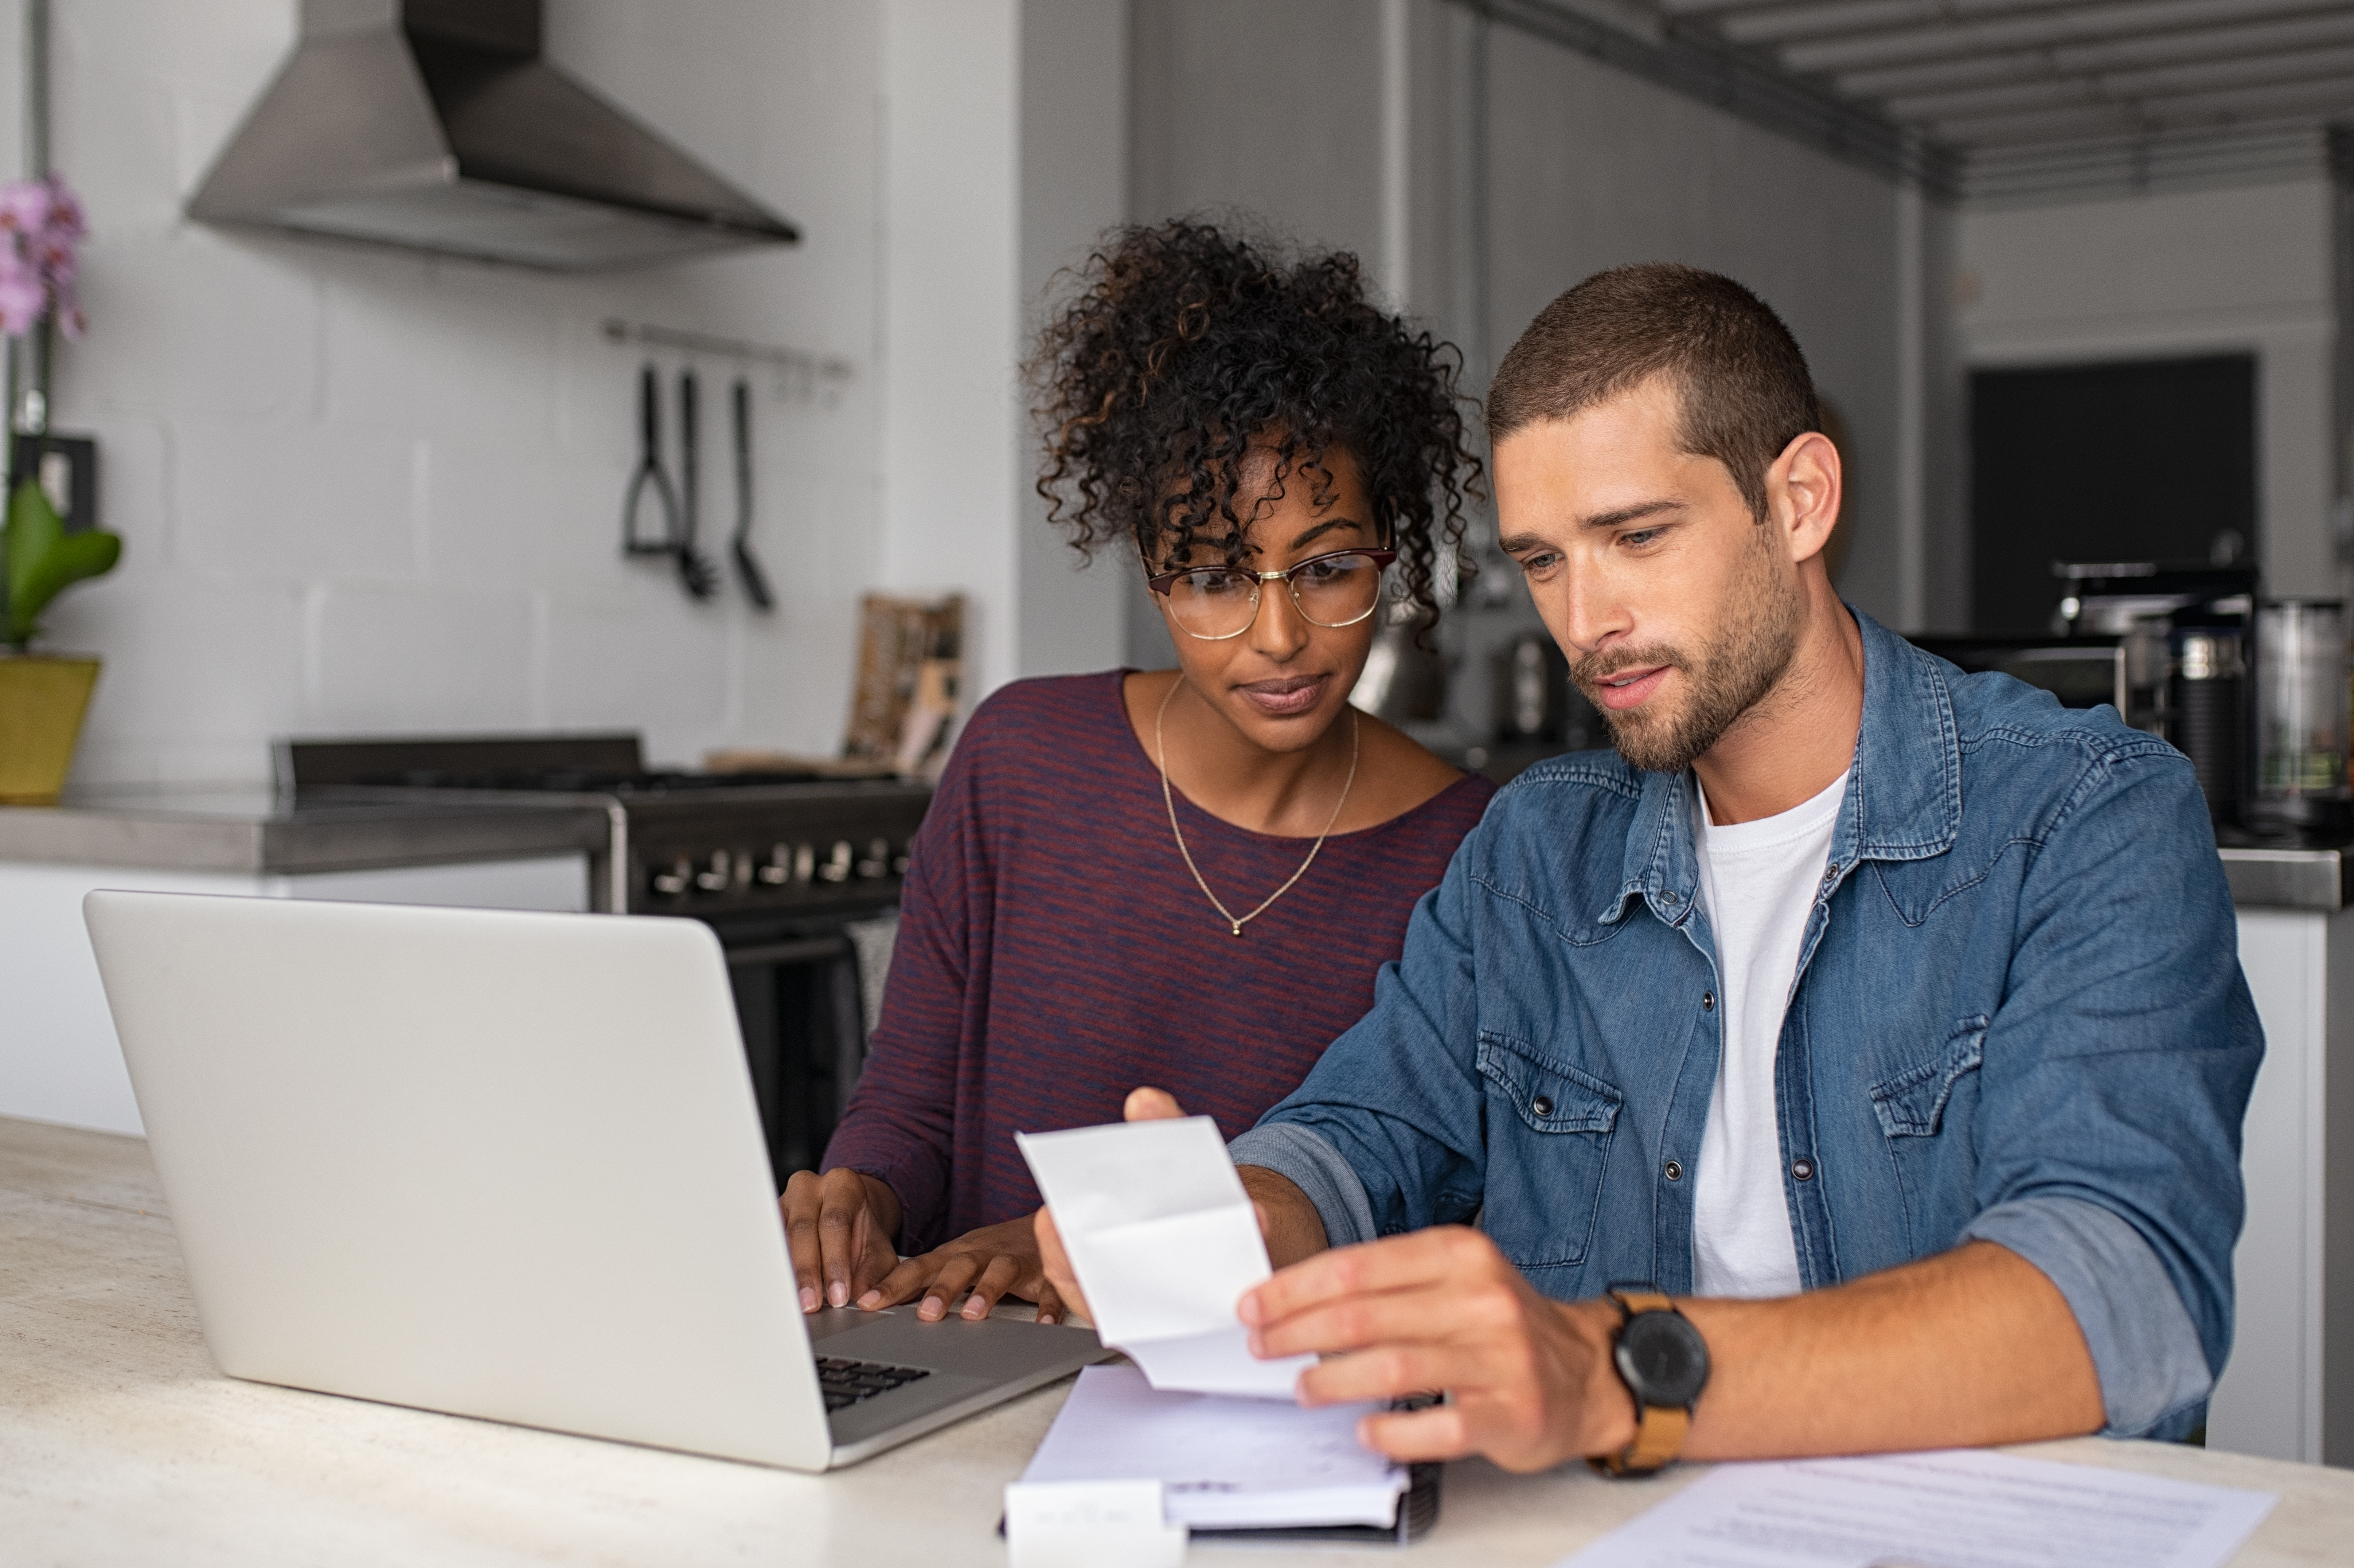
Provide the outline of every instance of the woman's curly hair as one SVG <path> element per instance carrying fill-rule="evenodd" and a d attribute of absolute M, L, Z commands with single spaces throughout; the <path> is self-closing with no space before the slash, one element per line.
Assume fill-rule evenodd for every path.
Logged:
<path fill-rule="evenodd" d="M 1254 445 L 1275 452 L 1274 494 L 1294 471 L 1309 475 L 1314 502 L 1326 503 L 1333 482 L 1322 459 L 1336 449 L 1354 459 L 1382 536 L 1396 549 L 1405 599 L 1432 610 L 1437 540 L 1460 541 L 1467 497 L 1479 495 L 1480 463 L 1468 444 L 1459 353 L 1370 302 L 1358 259 L 1345 251 L 1287 255 L 1194 218 L 1114 229 L 1076 275 L 1076 291 L 1046 323 L 1026 370 L 1046 458 L 1036 489 L 1081 556 L 1125 534 L 1146 562 L 1188 561 L 1198 545 L 1220 550 L 1231 565 L 1246 554 L 1248 517 L 1237 516 L 1233 491 Z"/>

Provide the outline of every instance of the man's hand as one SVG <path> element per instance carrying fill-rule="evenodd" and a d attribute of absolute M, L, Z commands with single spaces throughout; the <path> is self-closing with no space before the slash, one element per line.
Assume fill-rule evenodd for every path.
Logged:
<path fill-rule="evenodd" d="M 841 1307 L 868 1293 L 898 1266 L 895 1240 L 901 1215 L 899 1202 L 887 1182 L 839 1167 L 821 1176 L 806 1170 L 793 1174 L 779 1200 L 803 1312 L 813 1312 L 822 1305 Z"/>
<path fill-rule="evenodd" d="M 960 1296 L 965 1297 L 961 1315 L 971 1321 L 986 1318 L 999 1298 L 1007 1294 L 1037 1302 L 1037 1322 L 1052 1325 L 1062 1316 L 1061 1298 L 1043 1270 L 1041 1251 L 1030 1215 L 973 1231 L 924 1255 L 907 1259 L 854 1301 L 862 1310 L 875 1310 L 924 1293 L 917 1315 L 927 1322 L 939 1320 Z"/>
<path fill-rule="evenodd" d="M 1479 1452 L 1510 1471 L 1535 1472 L 1579 1457 L 1624 1449 L 1634 1438 L 1634 1404 L 1610 1358 L 1617 1312 L 1605 1302 L 1555 1302 L 1539 1295 L 1483 1234 L 1451 1225 L 1326 1252 L 1282 1270 L 1243 1298 L 1239 1315 L 1253 1329 L 1252 1350 L 1265 1358 L 1319 1351 L 1331 1356 L 1299 1379 L 1301 1403 L 1317 1405 L 1445 1390 L 1450 1403 L 1416 1412 L 1370 1415 L 1360 1424 L 1360 1439 L 1371 1447 L 1402 1460 L 1447 1459 Z"/>

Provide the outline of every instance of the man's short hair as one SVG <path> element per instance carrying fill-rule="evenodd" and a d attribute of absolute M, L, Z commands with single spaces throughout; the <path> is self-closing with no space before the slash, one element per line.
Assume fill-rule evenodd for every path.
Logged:
<path fill-rule="evenodd" d="M 1572 417 L 1664 372 L 1681 394 L 1681 449 L 1723 462 L 1757 520 L 1767 517 L 1765 473 L 1794 439 L 1820 426 L 1818 400 L 1805 356 L 1780 317 L 1756 295 L 1730 278 L 1681 264 L 1654 262 L 1624 266 L 1595 274 L 1556 298 L 1532 322 L 1504 357 L 1492 380 L 1486 409 L 1490 440 L 1499 443 L 1528 424 Z"/>

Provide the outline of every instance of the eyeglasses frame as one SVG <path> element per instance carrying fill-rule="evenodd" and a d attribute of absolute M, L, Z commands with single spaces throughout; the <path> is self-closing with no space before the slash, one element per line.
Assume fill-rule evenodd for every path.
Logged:
<path fill-rule="evenodd" d="M 1225 641 L 1246 634 L 1255 624 L 1263 599 L 1263 586 L 1268 582 L 1283 581 L 1297 610 L 1309 624 L 1333 630 L 1363 622 L 1380 607 L 1379 590 L 1366 610 L 1346 621 L 1329 626 L 1308 617 L 1292 579 L 1294 574 L 1323 561 L 1344 556 L 1364 556 L 1373 561 L 1377 574 L 1394 563 L 1398 552 L 1391 547 L 1356 546 L 1319 553 L 1279 570 L 1261 572 L 1240 567 L 1196 565 L 1147 577 L 1148 588 L 1166 599 L 1176 581 L 1197 572 L 1212 570 L 1230 572 L 1254 579 L 1250 618 L 1233 632 L 1219 634 L 1200 633 L 1179 624 L 1176 629 L 1201 641 Z"/>

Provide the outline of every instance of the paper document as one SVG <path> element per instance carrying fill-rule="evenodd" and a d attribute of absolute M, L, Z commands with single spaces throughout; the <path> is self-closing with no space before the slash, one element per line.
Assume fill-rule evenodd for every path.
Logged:
<path fill-rule="evenodd" d="M 1252 1398 L 1166 1391 L 1150 1387 L 1136 1367 L 1100 1364 L 1082 1370 L 1076 1385 L 1022 1478 L 1022 1484 L 1152 1479 L 1161 1482 L 1166 1522 L 1204 1530 L 1355 1524 L 1391 1528 L 1409 1480 L 1407 1469 L 1359 1445 L 1354 1428 L 1372 1403 L 1310 1409 Z"/>
<path fill-rule="evenodd" d="M 2276 1500 L 2275 1495 L 2174 1480 L 2100 1467 L 2026 1459 L 1979 1450 L 1955 1450 L 1861 1458 L 1723 1465 L 1637 1519 L 1563 1562 L 1559 1568 L 2220 1568 L 2255 1529 Z"/>
<path fill-rule="evenodd" d="M 1156 1388 L 1288 1399 L 1299 1372 L 1317 1363 L 1310 1355 L 1263 1361 L 1251 1354 L 1235 1308 L 1242 1294 L 1272 1273 L 1254 1211 L 1212 1118 L 1198 1117 L 1119 1124 L 1015 1137 L 1056 1224 L 1102 1342 L 1129 1354 Z"/>
<path fill-rule="evenodd" d="M 1186 1527 L 1167 1520 L 1161 1484 L 1155 1480 L 1012 1483 L 1005 1489 L 1005 1526 L 1010 1568 L 1100 1568 L 1111 1563 L 1125 1568 L 1182 1568 L 1188 1542 Z"/>

